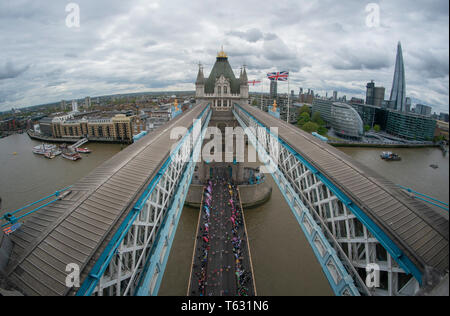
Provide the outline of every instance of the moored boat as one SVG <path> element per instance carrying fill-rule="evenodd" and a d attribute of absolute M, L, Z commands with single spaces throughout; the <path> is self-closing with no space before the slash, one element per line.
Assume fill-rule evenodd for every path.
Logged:
<path fill-rule="evenodd" d="M 401 157 L 394 153 L 390 152 L 384 152 L 380 155 L 381 159 L 389 161 L 400 161 L 401 159 Z"/>
<path fill-rule="evenodd" d="M 33 147 L 33 153 L 37 154 L 44 155 L 48 152 L 52 152 L 52 151 L 56 150 L 56 146 L 54 145 L 53 145 L 44 144 L 40 145 Z"/>
<path fill-rule="evenodd" d="M 85 154 L 93 152 L 89 149 L 87 148 L 76 148 L 76 151 L 79 153 L 85 153 Z"/>
<path fill-rule="evenodd" d="M 46 152 L 44 155 L 45 158 L 51 159 L 55 158 L 55 155 L 51 152 Z"/>
<path fill-rule="evenodd" d="M 63 157 L 70 160 L 75 161 L 83 158 L 81 156 L 79 153 L 75 153 L 65 152 L 67 153 L 62 153 L 62 157 Z"/>

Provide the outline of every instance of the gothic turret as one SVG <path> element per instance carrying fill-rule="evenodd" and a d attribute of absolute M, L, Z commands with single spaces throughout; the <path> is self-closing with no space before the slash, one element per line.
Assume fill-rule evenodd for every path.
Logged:
<path fill-rule="evenodd" d="M 199 65 L 199 69 L 197 78 L 196 83 L 196 85 L 201 84 L 203 84 L 204 86 L 205 80 L 203 72 L 203 69 L 201 65 Z"/>
<path fill-rule="evenodd" d="M 240 89 L 241 97 L 247 99 L 249 94 L 248 76 L 247 75 L 245 66 L 244 65 L 240 78 Z"/>
<path fill-rule="evenodd" d="M 201 65 L 199 65 L 199 69 L 197 79 L 195 83 L 196 87 L 196 97 L 200 97 L 204 96 L 205 78 L 204 79 L 203 69 Z"/>
<path fill-rule="evenodd" d="M 245 66 L 244 65 L 243 71 L 242 71 L 240 79 L 241 79 L 241 85 L 248 85 L 248 77 L 247 75 Z"/>

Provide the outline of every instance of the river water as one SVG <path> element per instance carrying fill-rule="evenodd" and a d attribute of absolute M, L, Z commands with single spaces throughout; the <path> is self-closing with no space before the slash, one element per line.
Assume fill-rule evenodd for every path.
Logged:
<path fill-rule="evenodd" d="M 32 154 L 32 148 L 37 145 L 41 145 L 41 142 L 30 139 L 27 134 L 16 134 L 0 139 L 0 196 L 2 199 L 2 204 L 0 214 L 6 211 L 12 211 L 61 189 L 71 185 L 86 175 L 102 163 L 121 150 L 122 145 L 114 144 L 87 143 L 82 147 L 87 147 L 93 151 L 91 154 L 82 154 L 83 159 L 76 161 L 71 161 L 59 156 L 53 159 L 48 159 L 41 155 Z"/>
<path fill-rule="evenodd" d="M 334 295 L 301 229 L 272 177 L 268 175 L 267 180 L 273 189 L 271 199 L 264 205 L 244 211 L 247 227 L 252 258 L 257 295 L 265 296 L 297 296 L 319 295 L 323 296 Z M 379 155 L 384 151 L 393 151 L 388 149 L 362 148 L 338 148 L 343 152 L 369 167 L 395 183 L 405 186 L 448 203 L 449 163 L 448 155 L 444 156 L 439 148 L 398 149 L 394 151 L 402 157 L 401 162 L 388 162 L 381 159 Z M 159 294 L 164 295 L 186 295 L 198 216 L 198 210 L 185 207 L 181 217 L 180 222 Z M 431 168 L 430 164 L 439 165 L 438 169 Z"/>
<path fill-rule="evenodd" d="M 245 215 L 258 295 L 333 295 L 326 279 L 303 233 L 272 178 L 268 175 L 267 180 L 273 187 L 272 198 L 265 204 L 256 208 L 245 210 Z M 88 143 L 86 146 L 93 150 L 92 154 L 84 155 L 82 160 L 73 162 L 60 157 L 50 160 L 32 153 L 32 147 L 41 143 L 30 139 L 25 133 L 0 139 L 0 196 L 3 200 L 1 213 L 16 209 L 74 183 L 121 150 L 122 145 Z M 390 150 L 363 148 L 339 148 L 345 153 L 365 164 L 392 181 L 448 203 L 449 199 L 448 185 L 449 181 L 449 158 L 438 149 L 431 148 L 393 150 L 403 158 L 401 162 L 384 162 L 379 157 L 381 152 Z M 159 294 L 164 295 L 186 295 L 188 284 L 199 210 L 185 207 L 182 214 Z M 431 164 L 439 165 L 438 169 L 429 168 Z"/>
<path fill-rule="evenodd" d="M 393 149 L 365 148 L 338 148 L 342 151 L 356 160 L 368 166 L 386 178 L 397 184 L 413 189 L 415 191 L 428 195 L 448 204 L 449 200 L 449 154 L 444 155 L 440 149 L 436 148 L 399 148 Z M 400 162 L 382 160 L 379 155 L 384 151 L 389 151 L 394 152 L 402 158 Z M 437 169 L 430 168 L 432 164 L 438 165 Z"/>

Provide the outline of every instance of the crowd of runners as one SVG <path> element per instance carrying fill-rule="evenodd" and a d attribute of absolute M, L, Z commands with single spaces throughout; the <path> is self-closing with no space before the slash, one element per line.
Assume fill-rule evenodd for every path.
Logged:
<path fill-rule="evenodd" d="M 242 296 L 255 295 L 254 291 L 246 239 L 242 212 L 238 198 L 236 187 L 225 177 L 217 176 L 209 181 L 205 187 L 198 231 L 196 252 L 194 262 L 191 284 L 191 295 L 210 296 Z"/>

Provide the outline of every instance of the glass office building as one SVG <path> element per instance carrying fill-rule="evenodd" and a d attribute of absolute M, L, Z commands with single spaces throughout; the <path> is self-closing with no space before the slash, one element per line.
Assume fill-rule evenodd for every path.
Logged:
<path fill-rule="evenodd" d="M 336 102 L 331 105 L 332 126 L 336 134 L 345 138 L 360 139 L 364 134 L 363 122 L 357 111 L 349 105 L 345 103 L 340 103 Z"/>
<path fill-rule="evenodd" d="M 387 121 L 389 113 L 389 110 L 384 108 L 374 106 L 365 104 L 353 103 L 349 103 L 358 113 L 363 121 L 364 125 L 368 125 L 371 129 L 376 125 L 380 126 L 381 130 L 385 130 L 387 125 Z"/>
<path fill-rule="evenodd" d="M 408 113 L 390 110 L 388 116 L 386 130 L 387 133 L 404 138 L 412 140 L 425 141 L 430 141 L 433 139 L 436 127 L 436 121 L 430 117 Z"/>
<path fill-rule="evenodd" d="M 323 99 L 319 99 L 317 98 L 313 100 L 312 107 L 312 114 L 316 113 L 316 112 L 320 113 L 321 118 L 327 123 L 327 126 L 330 126 L 332 122 L 331 108 L 334 101 Z"/>

